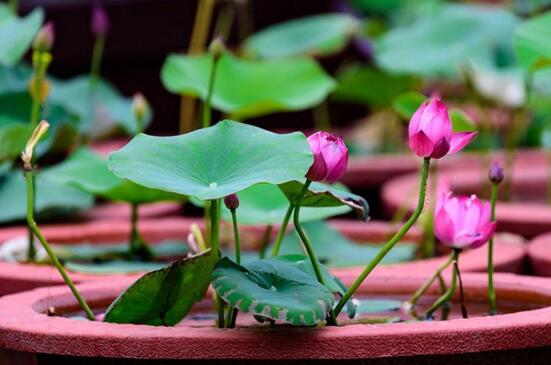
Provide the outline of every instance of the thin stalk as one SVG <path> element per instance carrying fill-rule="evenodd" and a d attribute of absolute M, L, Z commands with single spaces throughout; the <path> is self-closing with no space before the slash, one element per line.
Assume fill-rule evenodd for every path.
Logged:
<path fill-rule="evenodd" d="M 454 269 L 456 272 L 459 285 L 460 303 L 462 316 L 464 319 L 468 318 L 468 315 L 465 303 L 463 285 L 459 268 L 458 261 L 459 260 L 455 260 L 454 263 Z"/>
<path fill-rule="evenodd" d="M 139 204 L 133 203 L 131 205 L 130 225 L 131 227 L 129 239 L 129 252 L 131 256 L 137 256 L 141 259 L 146 260 L 151 260 L 154 256 L 154 255 L 151 249 L 141 236 L 139 232 L 138 226 L 139 216 Z"/>
<path fill-rule="evenodd" d="M 214 85 L 216 69 L 219 57 L 215 56 L 213 59 L 211 70 L 209 77 L 209 81 L 206 99 L 203 105 L 203 128 L 209 127 L 211 123 L 211 102 Z"/>
<path fill-rule="evenodd" d="M 342 298 L 341 298 L 334 311 L 336 316 L 341 312 L 344 306 L 353 295 L 365 279 L 375 268 L 388 253 L 410 229 L 419 217 L 424 207 L 426 191 L 427 180 L 430 168 L 430 158 L 425 158 L 422 169 L 418 203 L 416 208 L 413 214 L 397 233 L 383 246 L 350 287 Z"/>
<path fill-rule="evenodd" d="M 412 307 L 415 305 L 422 295 L 424 295 L 433 283 L 436 280 L 440 277 L 442 272 L 452 263 L 453 259 L 453 252 L 448 258 L 435 272 L 412 296 L 409 301 Z"/>
<path fill-rule="evenodd" d="M 234 21 L 236 13 L 236 4 L 231 2 L 227 3 L 222 5 L 221 9 L 220 9 L 215 23 L 214 30 L 213 34 L 222 37 L 225 44 L 229 37 Z"/>
<path fill-rule="evenodd" d="M 272 255 L 273 257 L 278 256 L 281 245 L 282 240 L 286 232 L 287 227 L 292 213 L 294 208 L 294 204 L 290 203 L 288 208 L 286 212 L 276 238 L 273 249 L 272 250 Z"/>
<path fill-rule="evenodd" d="M 90 89 L 92 93 L 95 89 L 99 80 L 101 66 L 105 44 L 105 34 L 99 34 L 96 38 L 94 45 L 91 61 L 90 80 Z"/>
<path fill-rule="evenodd" d="M 424 221 L 424 226 L 425 240 L 422 246 L 422 258 L 429 258 L 434 256 L 435 248 L 434 223 L 434 215 L 436 206 L 438 182 L 437 169 L 437 164 L 436 162 L 431 165 L 431 169 L 430 173 L 432 177 L 430 184 L 430 191 L 429 208 L 427 212 Z"/>
<path fill-rule="evenodd" d="M 9 5 L 11 12 L 15 15 L 19 14 L 18 13 L 18 0 L 9 0 Z"/>
<path fill-rule="evenodd" d="M 260 259 L 264 259 L 266 256 L 266 250 L 270 242 L 271 234 L 272 236 L 273 225 L 267 225 L 262 239 L 260 251 Z"/>
<path fill-rule="evenodd" d="M 190 44 L 188 50 L 188 54 L 197 54 L 204 51 L 210 27 L 214 5 L 214 0 L 199 0 L 195 16 L 195 21 L 193 27 Z M 181 134 L 191 131 L 193 129 L 195 117 L 195 99 L 193 98 L 182 95 L 180 107 L 180 123 L 179 128 Z"/>
<path fill-rule="evenodd" d="M 457 271 L 453 270 L 452 276 L 452 280 L 449 288 L 447 292 L 437 299 L 432 305 L 425 313 L 425 317 L 431 317 L 434 312 L 443 305 L 449 302 L 455 291 L 457 280 Z M 459 250 L 454 250 L 453 255 L 453 259 L 454 265 L 458 261 L 458 257 L 460 252 Z"/>
<path fill-rule="evenodd" d="M 61 275 L 65 282 L 69 287 L 89 320 L 94 321 L 95 317 L 90 308 L 84 299 L 74 285 L 74 284 L 66 272 L 63 266 L 58 259 L 55 253 L 51 248 L 46 239 L 40 230 L 34 219 L 34 214 L 33 210 L 34 204 L 34 176 L 32 170 L 26 170 L 25 175 L 27 190 L 27 223 L 46 251 L 50 259 Z"/>
<path fill-rule="evenodd" d="M 213 253 L 218 256 L 220 255 L 219 248 L 219 212 L 220 199 L 214 199 L 210 201 L 210 240 L 211 248 Z M 215 293 L 214 297 L 218 308 L 218 328 L 224 328 L 225 323 L 224 318 L 225 306 L 223 300 Z"/>
<path fill-rule="evenodd" d="M 443 304 L 442 309 L 441 320 L 447 320 L 451 309 L 451 306 L 448 301 L 448 303 Z M 447 290 L 447 288 L 444 280 L 441 274 L 439 276 L 438 274 L 438 278 L 440 289 L 440 291 L 443 295 Z"/>
<path fill-rule="evenodd" d="M 30 120 L 32 129 L 36 128 L 40 119 L 40 108 L 42 101 L 41 99 L 42 89 L 46 72 L 48 66 L 51 61 L 51 54 L 48 52 L 43 52 L 35 51 L 33 54 L 33 66 L 34 70 L 33 81 L 33 89 L 32 98 L 31 115 Z"/>
<path fill-rule="evenodd" d="M 494 272 L 493 255 L 494 241 L 492 236 L 489 241 L 488 248 L 488 262 L 487 266 L 488 274 L 488 288 L 489 310 L 489 315 L 496 315 L 496 298 L 494 286 L 494 281 L 493 277 Z M 491 221 L 495 223 L 495 212 L 498 193 L 498 184 L 492 183 L 491 198 Z"/>
<path fill-rule="evenodd" d="M 331 130 L 330 119 L 330 115 L 329 111 L 328 102 L 325 100 L 318 105 L 313 108 L 313 113 L 315 126 L 317 130 L 329 131 Z"/>
<path fill-rule="evenodd" d="M 237 220 L 236 209 L 231 209 L 232 220 L 233 226 L 235 246 L 235 251 L 236 263 L 239 264 L 241 263 L 240 240 Z M 238 311 L 237 308 L 231 308 L 228 312 L 228 316 L 226 322 L 226 328 L 235 328 L 235 323 L 237 316 Z"/>

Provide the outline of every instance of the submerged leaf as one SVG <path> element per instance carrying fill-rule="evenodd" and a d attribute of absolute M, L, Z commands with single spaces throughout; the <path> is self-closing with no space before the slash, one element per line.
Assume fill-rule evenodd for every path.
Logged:
<path fill-rule="evenodd" d="M 218 255 L 208 250 L 200 254 L 179 260 L 165 268 L 145 274 L 116 298 L 105 314 L 104 321 L 112 323 L 125 323 L 172 326 L 180 322 L 191 308 L 194 303 L 203 299 L 211 280 L 211 274 L 218 259 Z"/>

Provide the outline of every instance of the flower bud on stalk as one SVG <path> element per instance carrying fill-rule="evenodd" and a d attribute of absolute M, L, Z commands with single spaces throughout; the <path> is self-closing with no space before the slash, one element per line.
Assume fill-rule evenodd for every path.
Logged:
<path fill-rule="evenodd" d="M 34 130 L 26 145 L 25 149 L 22 153 L 21 157 L 24 164 L 24 169 L 28 171 L 32 170 L 32 162 L 34 150 L 36 146 L 39 141 L 46 133 L 49 127 L 48 121 L 42 120 L 39 124 Z"/>
<path fill-rule="evenodd" d="M 494 162 L 491 167 L 489 171 L 489 180 L 494 184 L 499 184 L 503 181 L 504 177 L 504 171 L 500 164 L 496 162 Z"/>
<path fill-rule="evenodd" d="M 316 181 L 321 181 L 333 183 L 339 180 L 345 172 L 347 167 L 349 155 L 348 150 L 342 138 L 323 131 L 320 131 L 308 137 L 308 142 L 314 158 L 314 161 L 306 175 L 309 180 Z"/>
<path fill-rule="evenodd" d="M 36 35 L 33 41 L 33 45 L 32 46 L 34 51 L 43 52 L 48 52 L 52 49 L 55 37 L 54 25 L 52 21 L 49 21 L 42 27 Z"/>
<path fill-rule="evenodd" d="M 232 210 L 236 210 L 239 206 L 239 199 L 236 193 L 228 195 L 224 199 L 224 203 L 227 209 Z"/>
<path fill-rule="evenodd" d="M 409 146 L 412 151 L 420 157 L 440 158 L 446 155 L 454 154 L 462 150 L 477 134 L 477 132 L 452 132 L 452 125 L 446 105 L 437 98 L 433 98 L 428 104 L 426 101 L 420 106 L 411 119 L 408 130 L 409 134 Z"/>
<path fill-rule="evenodd" d="M 222 37 L 220 36 L 216 36 L 212 41 L 209 46 L 209 53 L 212 54 L 215 59 L 217 59 L 225 52 L 226 48 Z"/>
<path fill-rule="evenodd" d="M 90 27 L 91 32 L 96 36 L 104 35 L 108 33 L 110 28 L 110 20 L 108 15 L 105 9 L 101 4 L 98 3 L 94 6 L 91 18 Z"/>

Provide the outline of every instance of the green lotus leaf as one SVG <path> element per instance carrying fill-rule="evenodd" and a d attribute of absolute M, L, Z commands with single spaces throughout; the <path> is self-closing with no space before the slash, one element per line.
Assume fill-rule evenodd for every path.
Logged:
<path fill-rule="evenodd" d="M 40 8 L 34 9 L 30 14 L 25 17 L 19 17 L 13 14 L 9 6 L 4 3 L 0 3 L 0 64 L 8 66 L 13 66 L 21 59 L 30 47 L 35 35 L 42 25 L 44 17 L 44 11 Z"/>
<path fill-rule="evenodd" d="M 268 27 L 258 32 L 247 39 L 244 45 L 246 53 L 259 58 L 280 58 L 303 55 L 329 55 L 341 51 L 347 44 L 351 36 L 355 34 L 359 27 L 358 21 L 353 17 L 343 14 L 332 14 L 328 13 L 295 19 Z"/>
<path fill-rule="evenodd" d="M 226 53 L 218 60 L 211 103 L 214 108 L 228 114 L 233 118 L 238 119 L 250 118 L 277 112 L 302 110 L 313 107 L 323 101 L 335 86 L 334 82 L 315 61 L 307 58 L 300 58 L 260 61 L 243 60 Z M 173 54 L 168 56 L 161 72 L 161 77 L 164 87 L 171 92 L 198 97 L 205 100 L 207 94 L 213 60 L 211 55 L 184 56 Z"/>
<path fill-rule="evenodd" d="M 222 198 L 258 183 L 278 184 L 302 178 L 312 164 L 313 158 L 305 136 L 301 133 L 277 134 L 252 126 L 232 121 L 226 120 L 211 127 L 172 137 L 156 137 L 140 134 L 122 149 L 111 154 L 109 158 L 110 169 L 119 177 L 147 187 L 196 197 L 202 200 Z"/>
<path fill-rule="evenodd" d="M 551 12 L 547 12 L 543 14 L 532 18 L 520 24 L 515 30 L 514 39 L 515 50 L 520 64 L 528 70 L 536 70 L 542 68 L 551 66 L 551 45 L 548 43 L 551 36 Z"/>

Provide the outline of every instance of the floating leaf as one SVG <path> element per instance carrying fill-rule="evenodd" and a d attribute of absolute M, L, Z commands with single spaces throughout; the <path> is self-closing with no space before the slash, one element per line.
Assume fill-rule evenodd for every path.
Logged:
<path fill-rule="evenodd" d="M 471 60 L 486 66 L 497 66 L 497 54 L 502 53 L 512 52 L 512 46 L 511 42 L 514 29 L 518 22 L 516 16 L 504 8 L 479 5 L 455 4 L 445 4 L 433 11 L 424 13 L 412 24 L 395 28 L 375 40 L 376 63 L 387 72 L 414 74 L 425 76 L 458 76 L 462 66 Z"/>
<path fill-rule="evenodd" d="M 35 35 L 42 25 L 44 14 L 41 8 L 34 9 L 30 14 L 25 17 L 19 17 L 14 15 L 8 5 L 4 3 L 0 3 L 0 64 L 10 66 L 16 65 L 30 47 Z"/>
<path fill-rule="evenodd" d="M 3 162 L 17 158 L 22 152 L 31 133 L 29 126 L 29 124 L 21 123 L 12 123 L 0 127 L 0 162 Z"/>
<path fill-rule="evenodd" d="M 320 221 L 303 223 L 302 227 L 310 239 L 313 249 L 316 253 L 319 261 L 330 267 L 343 267 L 364 266 L 373 259 L 375 255 L 379 252 L 381 246 L 377 244 L 359 243 L 351 241 L 324 222 Z M 416 248 L 416 244 L 401 243 L 386 255 L 382 262 L 384 264 L 391 264 L 410 260 L 414 258 Z M 281 255 L 298 254 L 304 254 L 302 247 L 302 243 L 294 231 L 286 235 L 283 240 L 280 251 Z"/>
<path fill-rule="evenodd" d="M 529 70 L 535 70 L 551 66 L 551 46 L 549 42 L 551 35 L 551 12 L 546 13 L 532 18 L 519 25 L 515 30 L 514 39 L 516 54 L 521 65 Z"/>
<path fill-rule="evenodd" d="M 265 28 L 248 38 L 245 42 L 245 52 L 255 57 L 262 58 L 279 58 L 302 55 L 326 55 L 336 53 L 343 49 L 352 35 L 356 32 L 359 26 L 358 21 L 353 17 L 342 14 L 321 14 L 292 20 Z"/>
<path fill-rule="evenodd" d="M 397 96 L 394 100 L 392 105 L 394 110 L 405 120 L 409 121 L 415 112 L 419 107 L 427 98 L 422 94 L 418 92 L 407 92 Z"/>
<path fill-rule="evenodd" d="M 35 211 L 42 216 L 46 215 L 54 211 L 67 213 L 73 210 L 78 210 L 90 208 L 93 204 L 93 199 L 91 195 L 72 188 L 53 183 L 41 178 L 40 173 L 36 180 L 36 188 Z M 26 187 L 22 172 L 15 171 L 0 177 L 0 222 L 6 222 L 25 219 L 26 214 Z"/>
<path fill-rule="evenodd" d="M 335 86 L 333 81 L 314 60 L 306 58 L 301 58 L 261 61 L 241 60 L 229 54 L 225 54 L 218 60 L 212 98 L 213 107 L 237 119 L 241 119 L 264 115 L 276 112 L 301 110 L 313 107 L 323 101 Z M 207 94 L 213 60 L 211 55 L 185 56 L 172 54 L 167 58 L 161 73 L 162 82 L 166 89 L 174 93 L 194 96 L 204 100 Z"/>
<path fill-rule="evenodd" d="M 277 134 L 252 126 L 227 120 L 210 127 L 175 137 L 156 137 L 140 134 L 122 149 L 110 155 L 109 164 L 112 171 L 118 176 L 148 187 L 181 194 L 195 196 L 202 200 L 222 198 L 230 194 L 238 192 L 252 185 L 262 182 L 276 184 L 302 178 L 306 173 L 313 160 L 306 138 L 302 133 Z"/>
<path fill-rule="evenodd" d="M 332 207 L 345 205 L 353 209 L 357 214 L 360 219 L 367 220 L 369 215 L 369 207 L 367 201 L 362 197 L 350 192 L 341 184 L 329 185 L 316 182 L 312 182 L 302 201 L 302 206 L 309 207 Z M 296 181 L 291 181 L 280 185 L 281 189 L 290 201 L 295 202 L 303 188 L 303 183 Z"/>
<path fill-rule="evenodd" d="M 289 207 L 289 201 L 278 186 L 269 184 L 256 184 L 238 193 L 240 204 L 237 213 L 239 223 L 247 225 L 266 224 L 280 224 Z M 313 208 L 305 207 L 301 209 L 301 221 L 307 221 L 324 219 L 333 216 L 348 213 L 352 208 L 341 204 L 340 206 L 333 206 L 320 208 L 316 207 Z M 222 218 L 228 221 L 232 220 L 230 211 L 224 206 L 222 213 Z"/>
<path fill-rule="evenodd" d="M 309 275 L 292 264 L 278 257 L 257 261 L 243 266 L 239 265 L 224 257 L 217 265 L 212 275 L 214 288 L 218 295 L 231 306 L 244 312 L 296 325 L 314 326 L 319 322 L 324 321 L 334 302 L 333 295 L 329 289 L 319 283 L 314 276 Z"/>
<path fill-rule="evenodd" d="M 130 181 L 121 179 L 115 176 L 108 168 L 107 160 L 101 156 L 85 148 L 82 148 L 77 151 L 65 161 L 44 171 L 43 177 L 53 182 L 63 185 L 73 187 L 92 194 L 98 195 L 113 201 L 121 201 L 139 204 L 156 202 L 166 200 L 181 200 L 185 198 L 181 195 L 167 192 L 161 190 L 151 189 L 138 185 Z"/>
<path fill-rule="evenodd" d="M 179 260 L 165 268 L 147 273 L 119 295 L 106 311 L 104 322 L 173 326 L 182 320 L 195 302 L 202 300 L 211 281 L 211 274 L 218 259 L 217 255 L 208 250 L 200 254 Z"/>
<path fill-rule="evenodd" d="M 419 79 L 406 75 L 390 75 L 376 69 L 358 64 L 354 64 L 340 71 L 337 77 L 338 81 L 338 86 L 332 95 L 333 100 L 346 102 L 363 103 L 378 108 L 385 107 L 392 104 L 395 97 L 405 92 L 417 89 L 421 86 Z"/>

